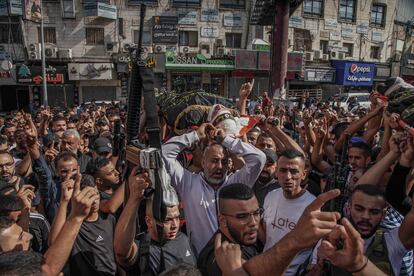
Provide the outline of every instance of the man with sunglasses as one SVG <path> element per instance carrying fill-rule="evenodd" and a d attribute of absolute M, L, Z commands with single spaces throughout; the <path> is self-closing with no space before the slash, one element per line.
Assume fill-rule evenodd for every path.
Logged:
<path fill-rule="evenodd" d="M 312 203 L 315 197 L 300 185 L 306 179 L 305 162 L 303 154 L 293 149 L 282 151 L 279 156 L 276 175 L 281 188 L 272 191 L 266 196 L 263 207 L 265 208 L 262 226 L 264 234 L 260 239 L 265 244 L 264 251 L 268 251 L 286 235 L 294 230 L 303 212 L 308 205 Z M 303 263 L 311 254 L 311 250 L 303 250 L 294 258 L 284 275 L 295 275 L 299 265 Z"/>
<path fill-rule="evenodd" d="M 219 229 L 201 252 L 198 259 L 198 266 L 203 276 L 212 275 L 223 275 L 216 261 L 214 246 L 215 236 L 220 233 L 222 237 L 222 241 L 226 241 L 240 245 L 243 260 L 247 260 L 257 255 L 258 253 L 256 246 L 260 221 L 263 213 L 263 209 L 259 207 L 259 204 L 252 190 L 249 186 L 239 183 L 235 183 L 222 188 L 219 193 Z"/>

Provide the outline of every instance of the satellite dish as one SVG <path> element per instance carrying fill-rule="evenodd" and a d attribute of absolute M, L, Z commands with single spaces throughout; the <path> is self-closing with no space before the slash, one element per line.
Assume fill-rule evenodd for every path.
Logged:
<path fill-rule="evenodd" d="M 4 60 L 0 62 L 0 66 L 1 70 L 6 71 L 10 71 L 13 67 L 13 63 L 12 65 L 11 61 L 7 60 Z"/>

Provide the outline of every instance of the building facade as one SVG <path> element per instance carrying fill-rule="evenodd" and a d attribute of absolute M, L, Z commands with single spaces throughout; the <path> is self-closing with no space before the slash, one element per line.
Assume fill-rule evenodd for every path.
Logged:
<path fill-rule="evenodd" d="M 70 105 L 93 100 L 125 100 L 131 59 L 130 52 L 138 42 L 140 23 L 140 0 L 127 0 L 123 1 L 105 0 L 39 0 L 0 0 L 0 110 L 17 109 L 42 100 L 40 17 L 43 21 L 49 104 L 54 105 Z M 263 25 L 252 25 L 250 20 L 258 2 L 250 0 L 146 0 L 147 6 L 143 29 L 142 44 L 146 56 L 153 57 L 156 88 L 177 91 L 201 89 L 229 97 L 237 96 L 240 84 L 255 77 L 256 83 L 254 93 L 258 94 L 269 89 L 269 74 L 271 55 L 270 35 L 272 30 L 271 22 Z M 337 93 L 344 90 L 363 89 L 371 90 L 376 82 L 401 73 L 410 77 L 410 56 L 403 55 L 412 49 L 411 36 L 407 36 L 406 31 L 411 21 L 403 18 L 414 12 L 411 0 L 304 0 L 291 16 L 289 23 L 289 54 L 287 88 L 291 90 L 321 89 L 325 92 Z M 404 15 L 399 8 L 404 4 Z"/>

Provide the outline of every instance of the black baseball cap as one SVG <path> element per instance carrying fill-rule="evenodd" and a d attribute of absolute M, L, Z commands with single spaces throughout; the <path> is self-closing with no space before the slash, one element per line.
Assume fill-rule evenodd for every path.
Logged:
<path fill-rule="evenodd" d="M 20 201 L 17 197 L 17 196 L 9 194 L 10 195 L 0 195 L 0 212 L 5 212 L 17 211 L 22 210 L 23 207 Z"/>
<path fill-rule="evenodd" d="M 96 153 L 112 152 L 112 145 L 109 139 L 103 137 L 99 137 L 94 141 L 93 148 L 94 149 Z"/>
<path fill-rule="evenodd" d="M 266 156 L 267 162 L 270 162 L 268 161 L 275 163 L 277 162 L 277 155 L 275 151 L 271 149 L 263 149 L 262 151 L 264 152 Z"/>

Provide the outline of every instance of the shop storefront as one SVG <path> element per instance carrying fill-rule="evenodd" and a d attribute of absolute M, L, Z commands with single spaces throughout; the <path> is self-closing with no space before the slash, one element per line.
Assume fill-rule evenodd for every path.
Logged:
<path fill-rule="evenodd" d="M 391 75 L 391 68 L 389 64 L 375 64 L 375 69 L 374 82 L 376 83 L 385 82 Z"/>
<path fill-rule="evenodd" d="M 192 56 L 179 56 L 172 52 L 167 52 L 165 62 L 165 68 L 167 72 L 167 88 L 169 91 L 173 90 L 178 92 L 182 92 L 191 90 L 202 89 L 208 92 L 223 96 L 228 96 L 228 84 L 230 73 L 234 68 L 234 59 L 209 59 L 204 56 L 205 55 L 199 54 Z"/>
<path fill-rule="evenodd" d="M 118 80 L 114 71 L 114 67 L 113 63 L 68 63 L 68 70 L 69 80 L 76 82 L 78 88 L 79 98 L 79 102 L 89 102 L 93 100 L 100 101 L 108 101 L 117 100 L 121 95 L 121 89 L 120 80 Z"/>
<path fill-rule="evenodd" d="M 336 84 L 344 86 L 345 91 L 360 90 L 371 92 L 374 81 L 375 67 L 374 63 L 363 63 L 348 61 L 343 61 L 339 60 L 337 61 L 332 61 L 332 65 L 336 70 Z"/>
<path fill-rule="evenodd" d="M 261 95 L 265 91 L 269 91 L 269 82 L 270 66 L 271 60 L 269 51 L 257 51 L 240 50 L 236 51 L 235 64 L 235 71 L 232 72 L 232 77 L 229 82 L 229 88 L 230 86 L 229 95 L 231 97 L 238 97 L 239 90 L 242 84 L 253 79 L 255 80 L 255 84 L 253 88 L 252 95 Z"/>
<path fill-rule="evenodd" d="M 46 65 L 46 76 L 47 88 L 48 104 L 51 106 L 69 106 L 74 104 L 74 84 L 68 81 L 67 67 L 62 65 Z M 17 77 L 17 83 L 23 87 L 24 85 L 31 102 L 32 101 L 35 106 L 42 104 L 43 86 L 42 67 L 37 65 L 29 66 L 23 64 L 16 67 Z"/>

